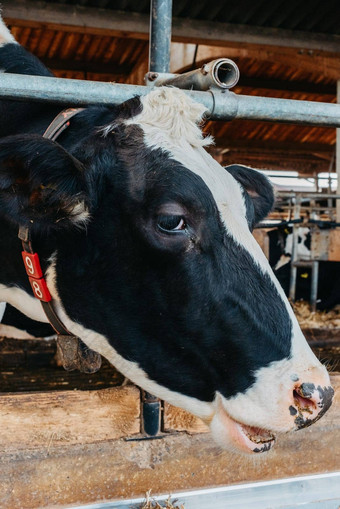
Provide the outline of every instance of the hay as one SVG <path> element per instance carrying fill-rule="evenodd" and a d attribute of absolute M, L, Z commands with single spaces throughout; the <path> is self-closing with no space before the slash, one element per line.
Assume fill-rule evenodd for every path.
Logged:
<path fill-rule="evenodd" d="M 318 310 L 313 313 L 310 309 L 310 304 L 305 301 L 296 301 L 298 302 L 292 303 L 292 307 L 301 327 L 304 328 L 314 328 L 331 329 L 340 328 L 340 306 L 336 307 L 330 311 L 320 311 Z"/>
<path fill-rule="evenodd" d="M 171 501 L 171 497 L 170 495 L 166 501 L 165 500 L 165 505 L 163 505 L 163 501 L 161 504 L 151 498 L 151 490 L 146 493 L 146 498 L 142 506 L 141 504 L 140 509 L 185 509 L 185 508 L 184 504 L 176 505 L 177 500 Z"/>

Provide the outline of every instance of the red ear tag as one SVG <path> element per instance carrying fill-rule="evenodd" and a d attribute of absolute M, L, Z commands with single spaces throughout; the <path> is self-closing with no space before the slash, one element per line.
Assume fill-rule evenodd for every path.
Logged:
<path fill-rule="evenodd" d="M 46 302 L 48 302 L 52 300 L 52 298 L 48 289 L 46 282 L 44 278 L 39 279 L 35 279 L 31 277 L 29 277 L 29 281 L 30 283 L 35 297 L 40 300 Z"/>
<path fill-rule="evenodd" d="M 38 254 L 34 252 L 34 254 L 23 251 L 22 254 L 23 259 L 26 271 L 28 276 L 30 277 L 37 278 L 41 278 L 43 275 L 40 263 Z"/>

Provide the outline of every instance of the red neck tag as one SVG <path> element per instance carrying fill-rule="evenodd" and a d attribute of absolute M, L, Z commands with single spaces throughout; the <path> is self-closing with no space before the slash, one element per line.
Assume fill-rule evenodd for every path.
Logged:
<path fill-rule="evenodd" d="M 22 255 L 27 275 L 34 278 L 39 278 L 43 277 L 43 275 L 40 263 L 39 257 L 37 253 L 29 253 L 23 250 Z"/>
<path fill-rule="evenodd" d="M 47 284 L 43 276 L 40 262 L 39 257 L 37 253 L 29 253 L 23 250 L 22 255 L 25 267 L 32 289 L 34 296 L 41 301 L 48 302 L 52 300 L 52 298 L 48 289 Z"/>

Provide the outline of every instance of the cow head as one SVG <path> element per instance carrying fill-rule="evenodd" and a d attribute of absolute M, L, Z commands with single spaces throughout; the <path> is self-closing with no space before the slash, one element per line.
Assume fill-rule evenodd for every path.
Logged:
<path fill-rule="evenodd" d="M 34 228 L 36 250 L 44 251 L 48 284 L 59 313 L 68 328 L 92 348 L 110 360 L 123 374 L 148 391 L 199 416 L 209 423 L 217 441 L 225 447 L 231 446 L 247 452 L 260 452 L 270 449 L 275 433 L 298 429 L 317 420 L 330 406 L 333 393 L 327 372 L 308 347 L 288 302 L 251 232 L 252 227 L 268 213 L 273 203 L 273 191 L 265 176 L 241 165 L 222 168 L 204 149 L 211 139 L 204 138 L 198 124 L 205 110 L 179 90 L 166 88 L 156 90 L 144 97 L 131 100 L 118 110 L 112 122 L 81 140 L 71 155 L 55 143 L 36 137 L 19 142 L 18 138 L 5 139 L 0 146 L 0 204 L 7 219 L 18 224 L 29 224 Z"/>

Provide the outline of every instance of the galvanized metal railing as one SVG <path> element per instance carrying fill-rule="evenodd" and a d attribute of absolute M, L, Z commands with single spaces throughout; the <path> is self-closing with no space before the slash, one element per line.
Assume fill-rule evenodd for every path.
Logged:
<path fill-rule="evenodd" d="M 202 103 L 206 107 L 207 113 L 211 119 L 226 120 L 238 119 L 301 124 L 305 125 L 331 127 L 340 127 L 340 104 L 272 98 L 254 96 L 238 95 L 228 90 L 212 89 L 208 91 L 197 91 L 185 90 L 184 92 L 198 102 Z M 0 73 L 0 99 L 9 99 L 38 101 L 59 103 L 64 105 L 119 104 L 137 95 L 144 95 L 150 92 L 151 88 L 146 86 L 130 85 L 45 77 Z"/>

